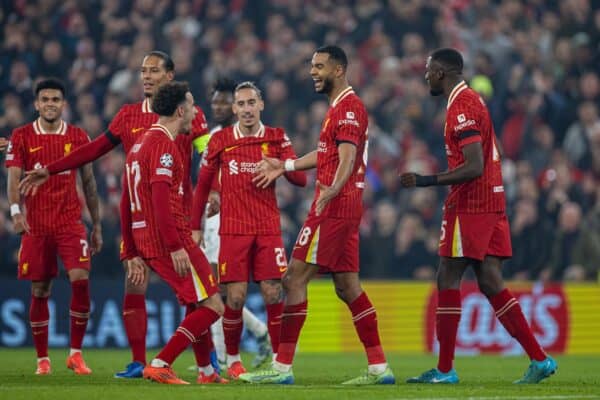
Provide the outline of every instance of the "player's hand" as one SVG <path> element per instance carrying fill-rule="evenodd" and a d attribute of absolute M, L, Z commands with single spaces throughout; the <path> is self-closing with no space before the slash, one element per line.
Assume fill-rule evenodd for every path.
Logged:
<path fill-rule="evenodd" d="M 191 268 L 191 261 L 188 254 L 186 250 L 182 248 L 182 249 L 170 253 L 173 262 L 175 270 L 180 277 L 185 277 Z"/>
<path fill-rule="evenodd" d="M 100 224 L 96 224 L 92 229 L 91 236 L 90 234 L 91 249 L 91 253 L 92 255 L 97 254 L 101 251 L 103 245 L 102 230 L 101 226 Z"/>
<path fill-rule="evenodd" d="M 400 181 L 402 186 L 407 188 L 411 187 L 415 187 L 417 182 L 417 174 L 415 173 L 410 172 L 408 173 L 403 173 L 400 177 Z"/>
<path fill-rule="evenodd" d="M 49 179 L 50 174 L 47 168 L 40 168 L 25 172 L 25 178 L 23 178 L 19 184 L 19 189 L 21 193 L 26 196 L 31 195 L 35 195 L 39 187 Z"/>
<path fill-rule="evenodd" d="M 15 214 L 12 218 L 13 225 L 15 233 L 20 235 L 25 233 L 29 233 L 30 229 L 30 228 L 26 220 L 26 218 L 23 214 L 19 213 L 20 214 Z"/>
<path fill-rule="evenodd" d="M 317 186 L 319 189 L 319 196 L 316 203 L 316 215 L 319 216 L 327 205 L 339 192 L 339 191 L 335 189 L 331 186 L 327 186 L 317 181 Z"/>
<path fill-rule="evenodd" d="M 204 248 L 205 246 L 203 230 L 192 230 L 192 236 L 193 240 L 199 247 Z"/>
<path fill-rule="evenodd" d="M 148 267 L 141 257 L 137 256 L 125 261 L 127 262 L 127 279 L 134 285 L 139 285 L 143 284 L 145 278 L 145 274 Z"/>
<path fill-rule="evenodd" d="M 0 152 L 4 151 L 7 147 L 9 142 L 5 137 L 0 137 Z"/>
<path fill-rule="evenodd" d="M 212 191 L 209 193 L 208 202 L 208 206 L 206 212 L 206 217 L 209 218 L 219 213 L 220 211 L 220 195 L 218 191 Z"/>
<path fill-rule="evenodd" d="M 276 158 L 266 157 L 263 153 L 262 159 L 259 163 L 256 170 L 256 174 L 252 180 L 257 187 L 262 189 L 266 188 L 270 185 L 279 177 L 285 173 L 284 166 L 284 162 Z"/>

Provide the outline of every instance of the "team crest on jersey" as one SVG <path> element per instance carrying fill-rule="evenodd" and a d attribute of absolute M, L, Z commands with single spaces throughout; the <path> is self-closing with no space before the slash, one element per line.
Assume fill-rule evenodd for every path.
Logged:
<path fill-rule="evenodd" d="M 173 159 L 172 155 L 168 153 L 164 153 L 160 158 L 160 163 L 163 167 L 170 168 L 173 164 Z"/>
<path fill-rule="evenodd" d="M 466 120 L 466 118 L 464 114 L 459 114 L 457 117 L 458 122 L 461 123 L 465 122 Z"/>
<path fill-rule="evenodd" d="M 71 143 L 66 143 L 64 146 L 64 155 L 68 155 L 71 151 L 72 145 Z"/>

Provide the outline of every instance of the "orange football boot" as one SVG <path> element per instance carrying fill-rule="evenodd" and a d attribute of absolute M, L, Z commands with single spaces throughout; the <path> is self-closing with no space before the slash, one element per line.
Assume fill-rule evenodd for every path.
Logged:
<path fill-rule="evenodd" d="M 228 375 L 230 378 L 235 380 L 239 378 L 239 374 L 240 375 L 247 372 L 247 371 L 240 361 L 235 361 L 227 370 Z"/>
<path fill-rule="evenodd" d="M 67 358 L 66 362 L 67 368 L 71 369 L 78 375 L 88 375 L 92 373 L 92 371 L 86 364 L 82 356 L 81 352 L 77 352 Z"/>
<path fill-rule="evenodd" d="M 51 367 L 50 360 L 46 358 L 43 359 L 38 361 L 37 364 L 37 368 L 35 374 L 38 375 L 47 375 L 51 374 Z"/>
<path fill-rule="evenodd" d="M 215 372 L 211 375 L 206 375 L 202 372 L 200 372 L 197 379 L 197 383 L 200 384 L 225 384 L 229 383 L 229 380 L 220 376 L 220 375 Z"/>
<path fill-rule="evenodd" d="M 143 371 L 143 378 L 154 381 L 159 383 L 168 384 L 186 385 L 190 383 L 180 379 L 179 379 L 171 367 L 158 367 L 146 366 Z"/>

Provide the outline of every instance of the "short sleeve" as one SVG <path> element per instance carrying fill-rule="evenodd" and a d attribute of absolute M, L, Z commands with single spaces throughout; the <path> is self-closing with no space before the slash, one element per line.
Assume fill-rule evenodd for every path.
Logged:
<path fill-rule="evenodd" d="M 6 167 L 14 167 L 25 168 L 25 156 L 23 138 L 20 130 L 13 130 L 6 151 Z"/>
<path fill-rule="evenodd" d="M 457 141 L 459 147 L 461 148 L 469 144 L 482 141 L 480 131 L 481 111 L 480 107 L 469 106 L 468 104 L 457 104 L 452 113 L 449 113 L 450 117 L 446 122 L 449 126 L 451 130 L 453 139 Z"/>
<path fill-rule="evenodd" d="M 334 115 L 333 122 L 335 125 L 335 139 L 337 143 L 344 142 L 348 142 L 358 146 L 364 138 L 367 126 L 366 110 L 358 105 L 350 104 L 350 105 L 339 110 Z"/>
<path fill-rule="evenodd" d="M 178 150 L 173 146 L 157 145 L 150 153 L 150 158 L 149 162 L 150 170 L 150 183 L 161 182 L 165 182 L 171 185 L 173 180 L 174 171 L 177 153 Z"/>
<path fill-rule="evenodd" d="M 108 130 L 115 138 L 121 139 L 124 134 L 124 130 L 126 129 L 124 121 L 126 120 L 126 114 L 125 107 L 121 107 L 121 108 L 117 114 L 112 120 L 109 125 Z"/>

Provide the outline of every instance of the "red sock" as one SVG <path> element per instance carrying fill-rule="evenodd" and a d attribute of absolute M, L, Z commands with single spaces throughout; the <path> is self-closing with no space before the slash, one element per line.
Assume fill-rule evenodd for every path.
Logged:
<path fill-rule="evenodd" d="M 89 279 L 83 279 L 71 282 L 72 292 L 70 306 L 70 323 L 71 345 L 71 349 L 81 349 L 89 317 L 90 306 Z"/>
<path fill-rule="evenodd" d="M 210 364 L 210 353 L 212 345 L 212 341 L 210 332 L 210 328 L 208 330 L 202 333 L 192 345 L 193 350 L 196 361 L 196 365 L 199 367 L 204 367 Z M 197 308 L 193 305 L 186 305 L 186 316 L 192 313 Z"/>
<path fill-rule="evenodd" d="M 268 330 L 271 341 L 272 349 L 273 353 L 276 353 L 278 349 L 280 340 L 281 322 L 281 316 L 283 308 L 283 302 L 273 304 L 266 304 L 267 322 Z"/>
<path fill-rule="evenodd" d="M 285 306 L 281 315 L 280 343 L 277 352 L 276 361 L 287 365 L 292 364 L 300 332 L 307 317 L 307 301 L 294 305 L 289 305 Z"/>
<path fill-rule="evenodd" d="M 460 290 L 452 289 L 438 291 L 438 304 L 436 312 L 436 331 L 439 344 L 439 358 L 437 368 L 442 372 L 447 372 L 452 369 L 455 350 L 457 332 L 461 314 L 461 303 Z"/>
<path fill-rule="evenodd" d="M 365 292 L 362 292 L 361 295 L 348 305 L 351 312 L 356 331 L 365 349 L 369 365 L 386 363 L 386 359 L 381 345 L 378 331 L 377 316 L 376 311 Z"/>
<path fill-rule="evenodd" d="M 147 314 L 144 295 L 126 293 L 123 306 L 123 320 L 126 333 L 132 353 L 132 360 L 140 362 L 145 365 L 146 363 L 146 343 L 147 321 Z"/>
<path fill-rule="evenodd" d="M 36 297 L 32 295 L 31 298 L 30 309 L 29 314 L 33 340 L 36 350 L 38 358 L 44 357 L 48 357 L 48 328 L 49 320 L 48 297 Z"/>
<path fill-rule="evenodd" d="M 228 305 L 225 305 L 225 309 L 222 320 L 223 322 L 224 339 L 226 347 L 226 354 L 233 355 L 239 354 L 239 349 L 243 327 L 242 309 L 238 310 L 231 309 Z"/>
<path fill-rule="evenodd" d="M 535 338 L 522 312 L 520 305 L 508 289 L 504 289 L 503 291 L 492 297 L 489 300 L 495 311 L 497 317 L 512 337 L 516 339 L 527 353 L 531 360 L 543 361 L 547 356 Z"/>
<path fill-rule="evenodd" d="M 169 340 L 168 342 L 156 358 L 162 360 L 171 365 L 174 361 L 190 344 L 195 342 L 200 339 L 202 333 L 208 330 L 211 324 L 219 318 L 219 314 L 207 307 L 201 306 L 189 314 L 183 321 Z"/>

